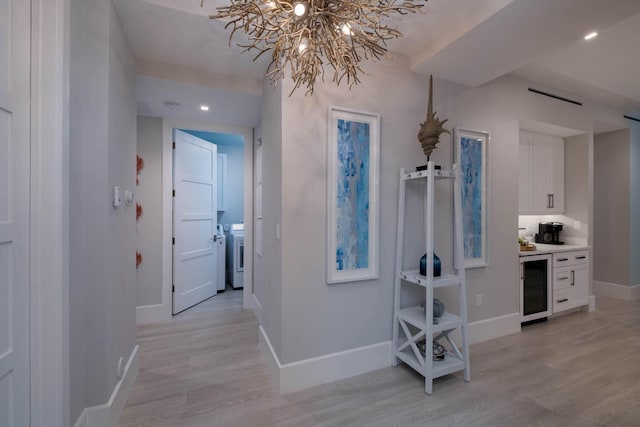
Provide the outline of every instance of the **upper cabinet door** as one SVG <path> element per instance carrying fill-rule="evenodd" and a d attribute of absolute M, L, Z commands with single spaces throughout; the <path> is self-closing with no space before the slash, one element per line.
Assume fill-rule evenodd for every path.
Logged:
<path fill-rule="evenodd" d="M 525 131 L 521 131 L 520 136 L 519 193 L 519 214 L 555 214 L 564 212 L 564 142 L 562 138 Z"/>
<path fill-rule="evenodd" d="M 525 132 L 520 132 L 519 164 L 519 212 L 522 213 L 532 211 L 532 190 L 532 136 Z"/>
<path fill-rule="evenodd" d="M 552 202 L 548 212 L 557 213 L 563 213 L 565 209 L 565 159 L 564 140 L 559 137 L 549 137 L 547 146 L 548 164 L 550 165 L 549 176 L 549 186 L 552 196 Z"/>

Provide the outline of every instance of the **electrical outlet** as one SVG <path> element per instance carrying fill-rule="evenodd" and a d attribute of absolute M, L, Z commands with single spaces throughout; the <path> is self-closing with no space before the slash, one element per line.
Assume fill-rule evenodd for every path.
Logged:
<path fill-rule="evenodd" d="M 581 222 L 582 221 L 575 220 L 574 223 L 574 227 L 576 230 L 580 230 L 582 225 Z"/>
<path fill-rule="evenodd" d="M 476 307 L 481 307 L 482 305 L 482 294 L 478 294 L 477 296 L 476 294 Z"/>

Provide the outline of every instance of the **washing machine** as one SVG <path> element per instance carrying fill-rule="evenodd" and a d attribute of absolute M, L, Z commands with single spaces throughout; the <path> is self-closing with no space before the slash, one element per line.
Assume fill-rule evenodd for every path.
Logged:
<path fill-rule="evenodd" d="M 226 286 L 225 274 L 226 270 L 226 240 L 222 225 L 218 224 L 216 228 L 216 239 L 215 243 L 217 254 L 216 253 L 217 261 L 217 276 L 216 280 L 218 293 L 224 291 Z"/>
<path fill-rule="evenodd" d="M 236 289 L 243 288 L 244 270 L 244 224 L 232 224 L 229 236 L 230 241 L 229 244 L 229 249 L 230 261 L 229 263 L 231 271 L 229 271 L 229 280 L 233 288 Z"/>

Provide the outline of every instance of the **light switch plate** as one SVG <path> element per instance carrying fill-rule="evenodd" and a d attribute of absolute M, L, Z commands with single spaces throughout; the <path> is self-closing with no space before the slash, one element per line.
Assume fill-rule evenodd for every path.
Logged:
<path fill-rule="evenodd" d="M 120 186 L 114 186 L 113 189 L 113 206 L 116 208 L 120 206 L 122 201 L 121 198 L 121 190 Z"/>

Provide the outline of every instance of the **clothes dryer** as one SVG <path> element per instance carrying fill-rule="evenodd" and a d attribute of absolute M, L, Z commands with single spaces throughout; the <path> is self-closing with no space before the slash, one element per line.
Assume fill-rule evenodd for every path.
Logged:
<path fill-rule="evenodd" d="M 230 232 L 230 252 L 231 260 L 230 264 L 232 271 L 229 272 L 229 279 L 233 288 L 236 289 L 243 288 L 244 272 L 244 224 L 232 224 Z"/>

